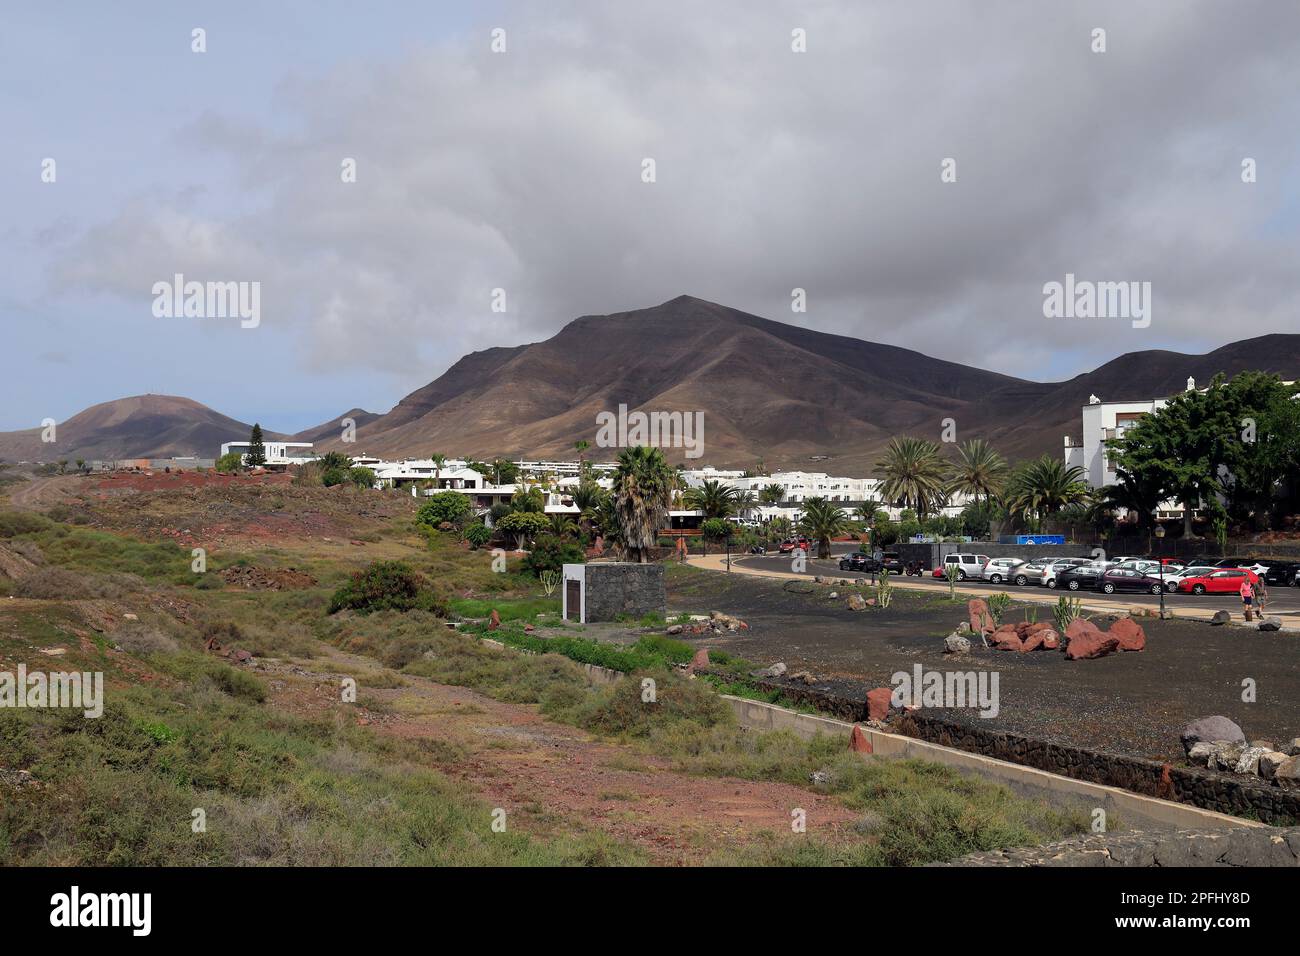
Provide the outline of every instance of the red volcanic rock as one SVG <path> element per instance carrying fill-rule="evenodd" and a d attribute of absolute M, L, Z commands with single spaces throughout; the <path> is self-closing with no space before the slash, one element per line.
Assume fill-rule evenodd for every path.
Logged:
<path fill-rule="evenodd" d="M 709 666 L 710 662 L 709 654 L 707 649 L 701 647 L 695 654 L 687 669 L 688 673 L 694 674 L 698 670 Z"/>
<path fill-rule="evenodd" d="M 1064 635 L 1068 643 L 1076 637 L 1086 634 L 1101 634 L 1102 632 L 1090 621 L 1083 618 L 1077 618 L 1068 625 Z"/>
<path fill-rule="evenodd" d="M 860 725 L 854 724 L 850 742 L 850 750 L 862 753 L 873 753 L 873 746 L 869 738 Z"/>
<path fill-rule="evenodd" d="M 1007 624 L 1000 627 L 990 635 L 989 640 L 991 645 L 997 649 L 1020 652 L 1024 650 L 1016 624 Z"/>
<path fill-rule="evenodd" d="M 1131 618 L 1122 618 L 1115 621 L 1108 630 L 1108 634 L 1117 638 L 1119 649 L 1123 651 L 1141 651 L 1145 648 L 1146 638 L 1143 628 Z"/>
<path fill-rule="evenodd" d="M 993 631 L 996 625 L 985 601 L 979 598 L 975 598 L 968 601 L 968 611 L 970 628 L 975 633 L 989 633 Z"/>
<path fill-rule="evenodd" d="M 1055 651 L 1060 647 L 1061 641 L 1059 633 L 1054 629 L 1050 627 L 1038 633 L 1042 640 L 1041 648 L 1044 650 Z"/>
<path fill-rule="evenodd" d="M 1042 649 L 1043 645 L 1042 631 L 1033 631 L 1025 637 L 1021 650 L 1024 652 L 1029 652 Z"/>
<path fill-rule="evenodd" d="M 1102 657 L 1117 650 L 1119 643 L 1119 639 L 1113 635 L 1102 633 L 1094 627 L 1091 631 L 1084 630 L 1075 636 L 1071 637 L 1067 646 L 1066 655 L 1067 660 L 1092 659 Z"/>
<path fill-rule="evenodd" d="M 872 689 L 867 695 L 868 715 L 870 720 L 884 721 L 888 716 L 892 703 L 893 692 L 890 687 Z"/>

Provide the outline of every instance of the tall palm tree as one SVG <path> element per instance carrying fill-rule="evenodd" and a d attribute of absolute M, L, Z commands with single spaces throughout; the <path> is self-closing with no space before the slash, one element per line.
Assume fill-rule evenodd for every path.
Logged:
<path fill-rule="evenodd" d="M 447 459 L 445 455 L 438 453 L 430 454 L 430 459 L 434 465 L 435 471 L 435 486 L 440 488 L 440 480 L 441 470 Z"/>
<path fill-rule="evenodd" d="M 579 476 L 585 476 L 585 464 L 583 456 L 586 449 L 590 447 L 590 442 L 585 440 L 579 440 L 573 444 L 578 453 L 579 472 Z"/>
<path fill-rule="evenodd" d="M 803 503 L 803 509 L 799 524 L 801 532 L 818 543 L 818 558 L 829 558 L 831 554 L 830 539 L 844 533 L 846 526 L 847 516 L 843 510 L 823 497 L 807 498 Z"/>
<path fill-rule="evenodd" d="M 892 438 L 884 456 L 876 463 L 875 474 L 881 481 L 881 491 L 887 500 L 914 509 L 922 519 L 942 507 L 947 498 L 946 463 L 937 443 L 905 436 Z"/>
<path fill-rule="evenodd" d="M 948 490 L 966 494 L 978 501 L 982 498 L 986 502 L 997 494 L 1006 478 L 1008 467 L 1006 461 L 984 439 L 972 439 L 959 446 L 957 460 L 952 464 Z"/>
<path fill-rule="evenodd" d="M 1004 492 L 1008 511 L 1040 521 L 1055 514 L 1068 505 L 1085 502 L 1089 495 L 1089 488 L 1084 480 L 1085 470 L 1079 466 L 1066 466 L 1063 461 L 1050 455 L 1025 463 L 1010 476 Z"/>
<path fill-rule="evenodd" d="M 620 452 L 614 478 L 614 504 L 623 546 L 629 559 L 641 563 L 649 563 L 649 549 L 655 546 L 670 505 L 674 480 L 673 471 L 658 448 L 636 446 Z"/>
<path fill-rule="evenodd" d="M 596 515 L 604 500 L 608 497 L 605 491 L 593 480 L 583 478 L 579 483 L 573 494 L 573 503 L 579 509 L 578 524 L 585 531 L 590 530 L 595 523 Z"/>
<path fill-rule="evenodd" d="M 737 489 L 723 484 L 717 480 L 706 480 L 698 487 L 689 488 L 685 493 L 684 500 L 689 508 L 703 512 L 703 520 L 726 519 L 738 514 L 740 501 Z"/>

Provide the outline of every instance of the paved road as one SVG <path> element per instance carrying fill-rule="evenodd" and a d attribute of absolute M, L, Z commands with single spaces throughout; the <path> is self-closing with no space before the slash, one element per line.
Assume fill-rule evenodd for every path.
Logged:
<path fill-rule="evenodd" d="M 1081 598 L 1087 605 L 1124 608 L 1138 606 L 1159 608 L 1160 597 L 1142 593 L 1125 593 L 1107 595 L 1094 591 L 1063 592 L 1039 586 L 992 585 L 987 582 L 969 581 L 956 587 L 957 592 L 981 596 L 1005 590 L 1018 599 L 1055 603 L 1062 592 Z M 810 559 L 802 575 L 792 574 L 792 559 L 788 556 L 740 556 L 732 555 L 732 569 L 792 577 L 821 575 L 842 578 L 863 578 L 869 576 L 854 572 L 839 570 L 837 557 L 828 560 Z M 1236 619 L 1241 619 L 1241 603 L 1237 595 L 1208 595 L 1198 596 L 1176 593 L 1165 595 L 1165 607 L 1182 616 L 1208 617 L 1221 608 L 1231 611 Z M 1300 624 L 1300 588 L 1273 587 L 1269 589 L 1268 613 L 1282 617 L 1289 626 Z M 945 579 L 892 576 L 893 583 L 899 586 L 947 592 L 949 585 Z M 691 562 L 715 568 L 726 561 L 712 554 L 708 559 L 696 558 Z M 857 549 L 846 544 L 832 549 L 837 553 Z"/>

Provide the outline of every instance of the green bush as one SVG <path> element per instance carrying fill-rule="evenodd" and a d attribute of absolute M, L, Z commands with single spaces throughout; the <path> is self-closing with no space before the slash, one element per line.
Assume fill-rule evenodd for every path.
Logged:
<path fill-rule="evenodd" d="M 429 589 L 427 581 L 402 561 L 376 561 L 362 571 L 356 573 L 333 594 L 328 610 L 330 614 L 346 609 L 367 613 L 382 610 L 425 610 L 444 618 L 447 613 L 446 605 Z"/>
<path fill-rule="evenodd" d="M 585 555 L 581 547 L 571 540 L 551 535 L 538 535 L 530 552 L 524 560 L 524 566 L 539 578 L 544 571 L 562 571 L 562 566 L 567 563 L 584 563 Z"/>
<path fill-rule="evenodd" d="M 415 519 L 417 524 L 437 529 L 443 522 L 457 523 L 467 517 L 471 512 L 471 506 L 467 497 L 457 491 L 443 491 L 430 496 L 421 506 Z"/>
<path fill-rule="evenodd" d="M 492 537 L 492 530 L 487 527 L 483 524 L 473 524 L 465 531 L 465 537 L 474 549 L 480 548 L 490 541 Z"/>
<path fill-rule="evenodd" d="M 242 454 L 237 452 L 230 452 L 220 456 L 215 463 L 215 470 L 220 473 L 231 474 L 237 473 L 242 466 Z"/>

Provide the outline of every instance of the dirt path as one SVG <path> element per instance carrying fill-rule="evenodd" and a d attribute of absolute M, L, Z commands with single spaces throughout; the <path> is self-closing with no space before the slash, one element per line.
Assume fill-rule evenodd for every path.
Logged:
<path fill-rule="evenodd" d="M 378 702 L 355 713 L 358 722 L 398 738 L 442 741 L 448 756 L 434 760 L 439 770 L 472 785 L 490 806 L 505 808 L 508 824 L 543 835 L 599 830 L 616 839 L 639 846 L 655 864 L 684 865 L 703 862 L 711 853 L 757 836 L 762 831 L 789 833 L 792 809 L 805 809 L 808 834 L 833 842 L 857 816 L 833 799 L 792 785 L 682 774 L 668 769 L 667 763 L 628 747 L 601 741 L 573 727 L 548 721 L 533 706 L 503 703 L 466 688 L 443 685 L 405 674 L 403 687 L 367 690 L 362 674 L 377 671 L 374 662 L 329 648 L 328 658 L 312 661 L 311 669 L 268 661 L 261 670 L 271 681 L 271 701 L 294 712 L 320 714 L 353 707 L 339 703 L 340 678 L 357 676 L 359 703 Z"/>
<path fill-rule="evenodd" d="M 8 498 L 8 505 L 16 510 L 43 511 L 57 504 L 68 502 L 75 497 L 74 491 L 82 486 L 84 480 L 81 476 L 65 475 L 63 476 L 38 477 L 14 487 L 10 492 Z"/>

